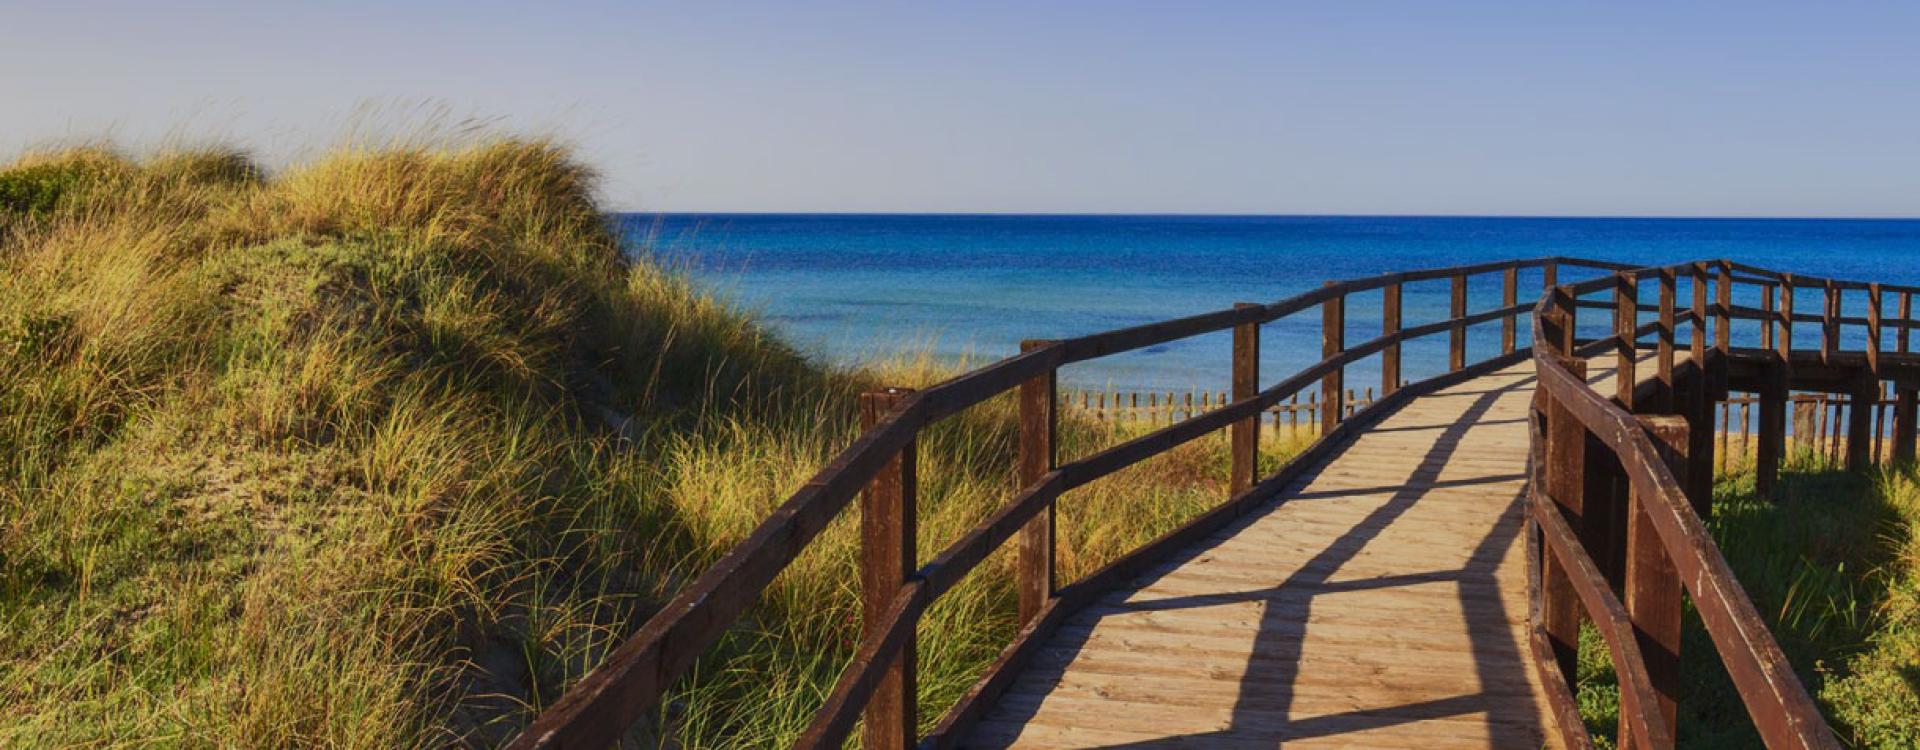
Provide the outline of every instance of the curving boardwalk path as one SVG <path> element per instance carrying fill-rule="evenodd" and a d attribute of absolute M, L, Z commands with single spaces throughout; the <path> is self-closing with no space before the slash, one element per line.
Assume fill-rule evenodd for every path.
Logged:
<path fill-rule="evenodd" d="M 1075 615 L 1053 635 L 1037 661 L 1012 685 L 966 743 L 969 747 L 1078 748 L 1541 748 L 1555 734 L 1526 644 L 1527 588 L 1522 534 L 1528 410 L 1534 391 L 1530 362 L 1412 400 L 1255 512 Z"/>

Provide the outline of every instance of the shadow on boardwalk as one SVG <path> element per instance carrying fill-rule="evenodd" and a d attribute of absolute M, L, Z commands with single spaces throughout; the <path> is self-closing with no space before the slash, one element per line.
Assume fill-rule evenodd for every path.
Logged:
<path fill-rule="evenodd" d="M 1402 483 L 1368 488 L 1296 491 L 1169 561 L 1162 578 L 1216 549 L 1285 505 L 1367 495 L 1386 498 L 1350 528 L 1336 534 L 1279 583 L 1259 589 L 1160 597 L 1136 590 L 1109 597 L 1078 621 L 1096 626 L 1105 618 L 1240 604 L 1258 607 L 1259 621 L 1226 725 L 1202 732 L 1176 731 L 1160 738 L 1105 742 L 1098 731 L 1074 732 L 1082 741 L 1044 744 L 1120 748 L 1275 747 L 1290 741 L 1321 740 L 1307 744 L 1338 744 L 1341 736 L 1437 719 L 1484 717 L 1484 743 L 1492 747 L 1539 748 L 1543 741 L 1539 707 L 1516 666 L 1528 664 L 1515 630 L 1498 574 L 1522 530 L 1521 495 L 1510 488 L 1525 478 L 1521 473 L 1474 471 L 1470 478 L 1441 478 L 1474 427 L 1525 422 L 1490 413 L 1499 399 L 1531 389 L 1531 376 L 1486 389 L 1448 391 L 1447 397 L 1469 401 L 1452 423 L 1376 428 L 1373 433 L 1433 430 L 1434 439 Z M 1405 587 L 1454 583 L 1477 677 L 1459 676 L 1460 693 L 1388 706 L 1369 706 L 1329 713 L 1296 710 L 1307 637 L 1341 629 L 1339 624 L 1308 624 L 1318 598 L 1343 592 L 1388 592 Z M 1421 501 L 1437 491 L 1500 484 L 1493 492 L 1513 492 L 1512 497 L 1489 505 L 1486 512 L 1498 515 L 1458 569 L 1429 570 L 1336 580 L 1336 574 Z M 1031 667 L 1021 681 L 1026 691 L 1050 693 L 1070 671 L 1071 659 Z M 1041 708 L 1040 702 L 1002 704 L 994 720 L 1024 726 Z M 1054 648 L 1077 652 L 1086 646 L 1093 628 L 1069 629 L 1051 639 Z M 1307 487 L 1333 464 L 1332 459 L 1295 486 Z M 1396 676 L 1391 665 L 1373 676 L 1390 685 Z M 1148 590 L 1156 579 L 1141 579 L 1136 587 Z M 1192 677 L 1220 680 L 1219 672 Z M 1112 705 L 1114 711 L 1129 710 L 1124 702 Z"/>

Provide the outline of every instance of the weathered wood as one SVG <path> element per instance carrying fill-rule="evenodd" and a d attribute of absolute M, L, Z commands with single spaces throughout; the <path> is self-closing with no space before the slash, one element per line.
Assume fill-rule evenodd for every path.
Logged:
<path fill-rule="evenodd" d="M 1336 295 L 1326 299 L 1322 306 L 1322 319 L 1323 359 L 1329 359 L 1343 352 L 1345 348 L 1344 336 L 1345 330 L 1344 314 L 1345 310 L 1345 295 Z M 1339 422 L 1342 415 L 1344 369 L 1334 369 L 1324 374 L 1322 381 L 1321 398 L 1321 429 L 1323 434 L 1330 433 Z"/>
<path fill-rule="evenodd" d="M 1623 730 L 1620 734 L 1637 748 L 1672 748 L 1672 734 L 1658 717 L 1660 699 L 1652 687 L 1629 616 L 1591 560 L 1580 553 L 1580 542 L 1547 498 L 1536 496 L 1529 509 L 1541 530 L 1546 549 L 1570 571 L 1569 579 L 1606 643 L 1622 686 L 1620 693 Z"/>
<path fill-rule="evenodd" d="M 861 524 L 862 638 L 879 638 L 891 623 L 885 620 L 916 566 L 917 493 L 915 441 L 909 441 L 879 470 L 862 493 Z M 916 651 L 910 633 L 880 677 L 866 706 L 862 747 L 880 750 L 904 750 L 915 745 L 917 724 L 915 675 Z M 860 394 L 859 405 L 863 429 L 873 429 L 902 402 L 908 391 L 894 388 Z"/>
<path fill-rule="evenodd" d="M 1057 387 L 1057 373 L 1051 369 L 1019 385 L 1019 437 L 1016 479 L 1020 487 L 1032 486 L 1053 471 L 1057 458 L 1056 436 L 1057 418 L 1053 395 Z M 1031 623 L 1052 596 L 1056 585 L 1056 515 L 1053 503 L 1049 500 L 1045 509 L 1025 524 L 1020 533 L 1018 545 L 1016 585 L 1020 623 Z M 1029 341 L 1022 344 L 1023 351 L 1048 346 L 1048 341 Z"/>
<path fill-rule="evenodd" d="M 1824 286 L 1823 313 L 1821 323 L 1821 339 L 1820 350 L 1823 363 L 1830 363 L 1833 353 L 1837 350 L 1839 343 L 1839 319 L 1841 315 L 1841 290 L 1837 288 L 1829 281 Z"/>
<path fill-rule="evenodd" d="M 1775 285 L 1762 285 L 1761 310 L 1766 317 L 1760 328 L 1761 340 L 1760 346 L 1764 349 L 1771 349 L 1774 345 L 1774 333 L 1778 315 L 1774 312 L 1775 304 Z"/>
<path fill-rule="evenodd" d="M 1545 390 L 1539 390 L 1544 434 L 1543 488 L 1559 507 L 1561 513 L 1576 530 L 1585 527 L 1585 506 L 1587 435 L 1584 426 Z M 1555 557 L 1547 557 L 1542 575 L 1540 614 L 1543 629 L 1561 673 L 1568 681 L 1569 690 L 1577 688 L 1572 681 L 1577 673 L 1578 638 L 1581 619 L 1579 600 L 1565 566 Z M 1567 363 L 1568 370 L 1583 381 L 1586 377 L 1585 361 L 1575 360 Z"/>
<path fill-rule="evenodd" d="M 1382 312 L 1383 317 L 1382 336 L 1391 337 L 1400 332 L 1402 325 L 1402 286 L 1396 283 L 1388 285 L 1383 289 Z M 1396 340 L 1381 352 L 1381 395 L 1390 395 L 1401 386 L 1401 344 Z"/>
<path fill-rule="evenodd" d="M 1237 402 L 1254 397 L 1259 389 L 1260 324 L 1248 322 L 1234 328 L 1232 362 L 1232 398 Z M 1256 413 L 1234 423 L 1230 430 L 1231 464 L 1229 478 L 1229 496 L 1236 495 L 1252 486 L 1258 471 L 1258 440 L 1260 415 Z M 1260 306 L 1242 302 L 1237 307 L 1256 308 Z"/>
<path fill-rule="evenodd" d="M 1838 744 L 1749 599 L 1745 596 L 1672 474 L 1657 464 L 1657 450 L 1637 424 L 1628 423 L 1629 416 L 1588 388 L 1584 381 L 1553 365 L 1539 368 L 1540 387 L 1550 389 L 1589 430 L 1622 457 L 1631 483 L 1649 499 L 1645 507 L 1679 578 L 1687 589 L 1760 734 L 1771 746 L 1837 748 Z"/>
<path fill-rule="evenodd" d="M 1677 395 L 1674 377 L 1674 364 L 1677 332 L 1676 309 L 1676 274 L 1670 269 L 1662 269 L 1657 277 L 1659 329 L 1656 340 L 1656 380 L 1660 385 L 1653 404 L 1658 413 L 1666 414 L 1673 413 Z"/>
<path fill-rule="evenodd" d="M 1873 462 L 1872 444 L 1873 408 L 1879 397 L 1879 381 L 1863 373 L 1851 389 L 1847 412 L 1846 444 L 1844 448 L 1845 464 L 1848 470 L 1854 472 L 1866 472 Z"/>
<path fill-rule="evenodd" d="M 1672 564 L 1652 525 L 1646 488 L 1631 493 L 1628 529 L 1628 549 L 1623 598 L 1645 665 L 1649 682 L 1658 699 L 1658 714 L 1669 737 L 1677 730 L 1677 701 L 1680 688 L 1679 654 L 1682 628 L 1683 591 Z M 1662 463 L 1684 486 L 1688 485 L 1686 473 L 1690 463 L 1687 457 L 1689 425 L 1683 418 L 1664 416 L 1641 416 L 1639 421 L 1659 450 Z M 1624 738 L 1634 736 L 1624 726 L 1619 735 Z M 1637 741 L 1623 744 L 1624 747 L 1638 747 Z M 1697 507 L 1700 499 L 1690 498 Z"/>
<path fill-rule="evenodd" d="M 1616 392 L 1615 399 L 1622 407 L 1630 412 L 1636 408 L 1634 390 L 1638 381 L 1634 374 L 1637 361 L 1638 302 L 1637 278 L 1629 272 L 1621 272 L 1615 275 L 1615 301 L 1614 334 L 1617 339 L 1616 362 Z"/>
<path fill-rule="evenodd" d="M 1731 343 L 1731 318 L 1730 313 L 1733 306 L 1732 296 L 1733 284 L 1730 265 L 1725 261 L 1717 263 L 1718 271 L 1716 282 L 1717 303 L 1715 329 L 1715 346 L 1723 359 L 1730 353 Z"/>
<path fill-rule="evenodd" d="M 1866 350 L 1869 371 L 1877 376 L 1880 372 L 1880 360 L 1882 336 L 1882 291 L 1879 283 L 1869 284 L 1867 322 L 1867 334 L 1868 338 Z"/>
<path fill-rule="evenodd" d="M 1502 272 L 1502 307 L 1511 308 L 1516 306 L 1518 269 L 1510 266 Z M 1516 348 L 1517 325 L 1517 313 L 1505 316 L 1502 321 L 1501 354 L 1512 353 Z"/>
<path fill-rule="evenodd" d="M 1467 308 L 1467 275 L 1457 274 L 1451 278 L 1451 294 L 1450 317 L 1456 321 L 1449 335 L 1449 372 L 1462 370 L 1466 364 L 1466 346 L 1467 328 L 1464 320 Z"/>

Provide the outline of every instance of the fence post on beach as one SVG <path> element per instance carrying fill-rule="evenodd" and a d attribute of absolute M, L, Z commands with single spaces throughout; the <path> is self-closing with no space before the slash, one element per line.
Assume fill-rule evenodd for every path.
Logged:
<path fill-rule="evenodd" d="M 1260 322 L 1250 319 L 1233 326 L 1232 378 L 1232 401 L 1236 403 L 1255 396 L 1259 389 Z M 1231 462 L 1229 482 L 1229 497 L 1236 496 L 1252 486 L 1258 470 L 1258 436 L 1261 414 L 1257 411 L 1247 418 L 1234 422 L 1230 428 L 1231 450 Z M 1234 309 L 1251 315 L 1263 306 L 1251 303 L 1235 303 Z"/>
<path fill-rule="evenodd" d="M 1679 656 L 1682 630 L 1682 582 L 1654 529 L 1648 508 L 1650 487 L 1635 487 L 1629 492 L 1623 598 L 1645 665 L 1648 679 L 1658 698 L 1660 715 L 1670 738 L 1676 726 L 1680 670 Z M 1654 441 L 1667 468 L 1679 479 L 1682 486 L 1689 486 L 1687 448 L 1690 443 L 1686 419 L 1676 416 L 1639 416 L 1641 426 Z M 1623 718 L 1621 737 L 1631 736 Z M 1690 498 L 1697 508 L 1701 498 Z"/>
<path fill-rule="evenodd" d="M 861 530 L 862 584 L 862 638 L 870 640 L 889 626 L 887 616 L 896 596 L 917 567 L 916 541 L 916 443 L 910 439 L 874 477 L 862 494 Z M 917 726 L 916 687 L 916 640 L 910 635 L 880 679 L 866 708 L 863 747 L 879 750 L 904 750 L 915 745 Z M 905 389 L 891 388 L 863 393 L 859 400 L 863 430 L 872 430 L 912 391 Z"/>
<path fill-rule="evenodd" d="M 1058 372 L 1050 367 L 1047 372 L 1021 383 L 1019 387 L 1019 435 L 1017 480 L 1020 487 L 1031 486 L 1055 468 L 1057 415 L 1052 407 Z M 1054 593 L 1055 580 L 1055 503 L 1048 503 L 1046 508 L 1024 526 L 1019 536 L 1016 581 L 1019 620 L 1021 624 L 1031 623 Z M 1022 352 L 1029 352 L 1051 345 L 1051 341 L 1022 341 Z"/>
<path fill-rule="evenodd" d="M 1538 390 L 1542 407 L 1537 417 L 1543 422 L 1541 429 L 1543 439 L 1540 486 L 1550 502 L 1558 507 L 1577 534 L 1585 525 L 1584 478 L 1588 436 L 1583 424 L 1545 388 Z M 1568 689 L 1576 689 L 1577 659 L 1582 609 L 1568 572 L 1555 556 L 1542 554 L 1540 609 L 1541 624 Z M 1585 380 L 1586 361 L 1570 357 L 1571 349 L 1564 349 L 1555 353 L 1566 358 L 1564 364 L 1571 374 Z M 1546 323 L 1565 323 L 1551 318 Z"/>
<path fill-rule="evenodd" d="M 1511 310 L 1517 303 L 1517 288 L 1518 266 L 1510 266 L 1504 270 L 1502 277 L 1502 308 Z M 1518 312 L 1508 312 L 1502 319 L 1501 354 L 1509 354 L 1515 351 L 1516 345 Z"/>
<path fill-rule="evenodd" d="M 1344 317 L 1345 293 L 1337 293 L 1328 298 L 1322 305 L 1323 360 L 1336 356 L 1344 351 Z M 1322 377 L 1321 426 L 1323 435 L 1331 433 L 1341 419 L 1341 402 L 1344 377 L 1344 367 L 1334 367 Z M 1326 282 L 1325 286 L 1333 286 L 1335 282 Z"/>
<path fill-rule="evenodd" d="M 1400 283 L 1394 282 L 1386 285 L 1383 289 L 1383 319 L 1382 332 L 1384 337 L 1394 337 L 1400 332 L 1402 325 L 1402 288 Z M 1401 376 L 1401 343 L 1395 339 L 1382 350 L 1381 363 L 1382 393 L 1388 395 L 1398 389 Z"/>
<path fill-rule="evenodd" d="M 1467 328 L 1463 319 L 1466 315 L 1467 303 L 1467 275 L 1456 272 L 1451 278 L 1451 301 L 1450 310 L 1453 323 L 1450 332 L 1449 361 L 1449 372 L 1456 372 L 1464 368 L 1465 362 Z"/>

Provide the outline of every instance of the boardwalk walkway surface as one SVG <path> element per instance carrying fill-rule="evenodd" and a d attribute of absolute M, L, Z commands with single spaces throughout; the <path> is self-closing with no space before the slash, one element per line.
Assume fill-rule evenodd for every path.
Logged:
<path fill-rule="evenodd" d="M 1525 363 L 1415 399 L 1368 430 L 1265 507 L 1141 577 L 1135 588 L 1115 592 L 1071 618 L 977 728 L 970 747 L 1454 748 L 1467 747 L 1538 748 L 1550 743 L 1551 719 L 1526 644 L 1527 587 L 1522 538 L 1528 407 L 1535 391 L 1532 364 Z"/>

